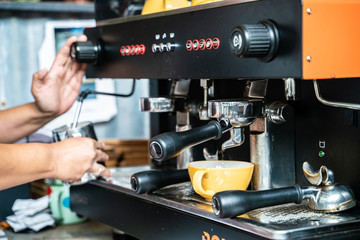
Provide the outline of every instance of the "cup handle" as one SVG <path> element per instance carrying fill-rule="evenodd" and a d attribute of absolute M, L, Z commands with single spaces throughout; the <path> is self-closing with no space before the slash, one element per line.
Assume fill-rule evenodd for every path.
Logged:
<path fill-rule="evenodd" d="M 202 179 L 204 175 L 205 174 L 209 171 L 207 170 L 199 170 L 195 172 L 193 179 L 193 185 L 194 191 L 198 193 L 200 195 L 204 196 L 205 198 L 209 198 L 215 194 L 215 192 L 210 190 L 205 190 L 202 186 Z"/>

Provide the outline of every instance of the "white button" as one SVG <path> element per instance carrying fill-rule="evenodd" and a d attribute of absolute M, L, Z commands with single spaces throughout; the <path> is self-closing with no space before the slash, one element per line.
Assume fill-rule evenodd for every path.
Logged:
<path fill-rule="evenodd" d="M 165 50 L 165 47 L 163 43 L 160 43 L 159 46 L 159 51 L 162 52 Z"/>
<path fill-rule="evenodd" d="M 159 46 L 156 44 L 152 44 L 152 52 L 154 53 L 159 51 Z"/>
<path fill-rule="evenodd" d="M 169 42 L 167 43 L 166 44 L 166 51 L 171 52 L 169 51 L 174 51 L 175 45 Z"/>

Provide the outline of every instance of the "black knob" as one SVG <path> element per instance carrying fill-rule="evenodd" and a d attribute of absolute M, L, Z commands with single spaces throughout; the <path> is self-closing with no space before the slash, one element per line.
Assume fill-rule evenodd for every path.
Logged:
<path fill-rule="evenodd" d="M 74 42 L 71 46 L 70 51 L 70 55 L 72 59 L 78 62 L 85 63 L 90 63 L 95 64 L 99 62 L 100 60 L 101 52 L 102 50 L 100 44 L 89 41 L 85 41 L 87 42 Z"/>
<path fill-rule="evenodd" d="M 279 40 L 279 34 L 277 28 L 274 23 L 268 21 L 264 21 L 257 24 L 244 24 L 237 27 L 233 30 L 230 36 L 230 49 L 233 54 L 239 57 L 245 58 L 252 57 L 256 57 L 263 61 L 270 61 L 275 55 L 278 48 Z"/>

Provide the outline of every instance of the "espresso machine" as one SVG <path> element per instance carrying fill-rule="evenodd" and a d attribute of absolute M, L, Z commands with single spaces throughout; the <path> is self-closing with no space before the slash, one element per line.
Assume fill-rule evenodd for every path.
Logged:
<path fill-rule="evenodd" d="M 360 238 L 360 210 L 356 199 L 360 199 L 360 182 L 358 176 L 360 149 L 359 109 L 360 69 L 357 63 L 360 50 L 357 40 L 360 35 L 360 3 L 348 0 L 317 1 L 319 0 L 228 0 L 151 14 L 126 17 L 103 17 L 97 20 L 96 27 L 85 29 L 88 42 L 78 42 L 72 46 L 71 55 L 75 61 L 90 63 L 86 76 L 96 78 L 144 78 L 151 79 L 151 97 L 139 99 L 142 111 L 151 112 L 151 138 L 149 142 L 151 165 L 113 169 L 112 179 L 97 179 L 84 184 L 71 186 L 70 195 L 72 210 L 84 216 L 106 224 L 124 233 L 124 239 L 199 239 L 207 240 L 256 239 L 354 239 Z M 193 191 L 186 168 L 187 163 L 199 160 L 238 160 L 251 162 L 255 165 L 250 187 L 245 191 L 226 191 L 215 195 L 212 202 L 207 202 Z M 105 11 L 103 6 L 95 11 Z"/>

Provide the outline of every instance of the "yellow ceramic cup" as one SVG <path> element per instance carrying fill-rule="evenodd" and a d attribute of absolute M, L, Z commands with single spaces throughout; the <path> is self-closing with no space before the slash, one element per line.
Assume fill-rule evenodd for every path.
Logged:
<path fill-rule="evenodd" d="M 145 3 L 141 14 L 143 15 L 155 13 L 164 11 L 176 9 L 180 8 L 189 7 L 190 5 L 188 1 L 189 0 L 147 0 Z"/>
<path fill-rule="evenodd" d="M 229 161 L 224 160 L 220 161 L 198 161 L 192 162 L 188 164 L 188 170 L 191 181 L 195 192 L 204 197 L 207 201 L 211 201 L 213 195 L 218 192 L 229 190 L 246 190 L 251 180 L 253 172 L 254 165 L 252 163 L 241 161 Z"/>
<path fill-rule="evenodd" d="M 223 1 L 221 0 L 192 0 L 192 4 L 191 4 L 192 6 L 204 4 L 215 2 L 219 1 Z"/>

